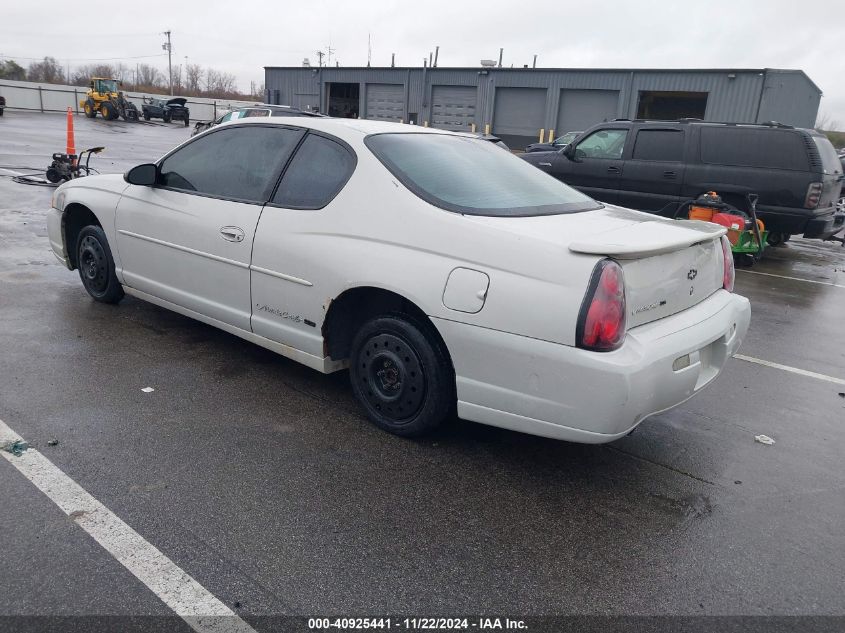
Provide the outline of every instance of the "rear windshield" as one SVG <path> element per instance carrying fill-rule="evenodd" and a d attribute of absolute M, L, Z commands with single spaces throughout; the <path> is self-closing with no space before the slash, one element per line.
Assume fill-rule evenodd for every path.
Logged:
<path fill-rule="evenodd" d="M 830 142 L 826 137 L 813 135 L 812 137 L 819 152 L 822 162 L 823 170 L 825 174 L 843 173 L 843 166 L 835 150 Z"/>
<path fill-rule="evenodd" d="M 386 133 L 368 136 L 365 141 L 370 149 L 404 185 L 426 201 L 446 210 L 473 215 L 498 216 L 530 216 L 569 213 L 602 208 L 601 204 L 584 195 L 492 143 L 476 139 L 442 134 L 410 133 Z"/>
<path fill-rule="evenodd" d="M 795 131 L 787 130 L 733 126 L 717 127 L 706 126 L 701 128 L 701 160 L 705 163 L 732 166 L 746 166 L 801 171 L 807 171 L 809 167 L 807 152 L 801 135 Z"/>

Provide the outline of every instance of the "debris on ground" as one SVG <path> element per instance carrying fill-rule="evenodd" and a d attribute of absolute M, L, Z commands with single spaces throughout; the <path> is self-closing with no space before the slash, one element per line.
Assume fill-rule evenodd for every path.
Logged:
<path fill-rule="evenodd" d="M 47 441 L 47 445 L 50 446 L 55 446 L 59 444 L 59 441 L 56 439 L 51 439 Z"/>
<path fill-rule="evenodd" d="M 759 443 L 766 445 L 775 445 L 775 440 L 770 437 L 766 435 L 758 435 L 753 439 Z"/>
<path fill-rule="evenodd" d="M 843 398 L 845 398 L 845 392 L 839 392 L 838 395 Z"/>
<path fill-rule="evenodd" d="M 22 455 L 29 447 L 28 443 L 20 439 L 16 439 L 18 440 L 10 441 L 5 443 L 0 446 L 0 450 L 8 452 L 18 457 Z"/>
<path fill-rule="evenodd" d="M 151 387 L 146 387 L 141 389 L 141 391 L 145 393 L 150 393 L 155 391 L 155 389 Z"/>

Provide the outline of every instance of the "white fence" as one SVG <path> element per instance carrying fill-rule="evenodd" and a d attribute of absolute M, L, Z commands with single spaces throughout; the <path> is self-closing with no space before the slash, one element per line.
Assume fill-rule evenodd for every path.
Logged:
<path fill-rule="evenodd" d="M 43 112 L 65 112 L 69 106 L 78 114 L 80 113 L 79 101 L 85 99 L 87 87 L 15 81 L 2 79 L 0 83 L 0 93 L 6 100 L 6 108 L 10 110 L 38 111 Z M 190 97 L 187 102 L 192 120 L 210 120 L 229 110 L 255 104 L 255 101 L 240 101 Z M 165 95 L 124 91 L 124 95 L 140 109 L 145 97 L 170 98 Z"/>

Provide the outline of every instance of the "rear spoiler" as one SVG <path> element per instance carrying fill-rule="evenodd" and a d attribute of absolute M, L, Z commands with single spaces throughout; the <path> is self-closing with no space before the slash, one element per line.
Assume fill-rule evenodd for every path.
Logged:
<path fill-rule="evenodd" d="M 683 220 L 671 221 L 657 219 L 615 229 L 585 238 L 569 245 L 569 250 L 576 253 L 610 256 L 620 259 L 635 259 L 653 256 L 678 250 L 700 243 L 716 239 L 728 232 L 725 227 L 709 222 Z"/>

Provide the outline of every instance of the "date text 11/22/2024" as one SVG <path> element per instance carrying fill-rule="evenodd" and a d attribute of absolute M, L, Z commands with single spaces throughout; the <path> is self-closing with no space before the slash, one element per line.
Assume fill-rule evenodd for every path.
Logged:
<path fill-rule="evenodd" d="M 389 617 L 379 618 L 351 618 L 308 618 L 308 628 L 312 630 L 389 630 L 394 629 L 403 630 L 527 630 L 527 625 L 523 620 L 497 617 L 462 618 L 426 617 L 404 618 Z"/>

